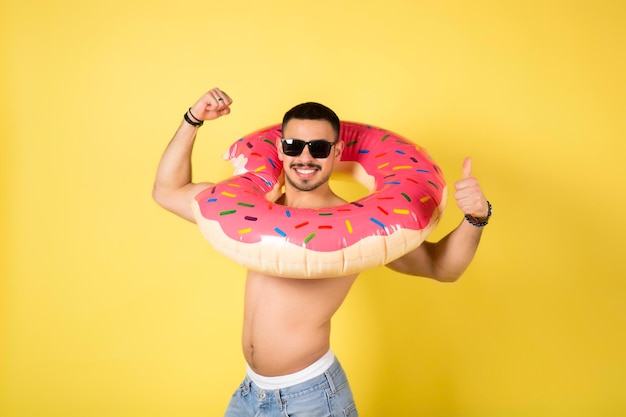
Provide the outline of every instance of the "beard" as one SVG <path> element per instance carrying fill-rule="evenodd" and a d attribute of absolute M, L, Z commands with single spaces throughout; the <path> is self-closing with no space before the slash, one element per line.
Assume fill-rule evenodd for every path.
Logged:
<path fill-rule="evenodd" d="M 286 173 L 285 177 L 287 181 L 291 186 L 300 191 L 311 191 L 326 183 L 330 179 L 331 173 L 329 173 L 321 178 L 303 179 L 297 178 L 293 178 Z M 290 170 L 294 168 L 308 168 L 317 170 L 318 172 L 322 169 L 320 166 L 313 164 L 290 164 Z"/>

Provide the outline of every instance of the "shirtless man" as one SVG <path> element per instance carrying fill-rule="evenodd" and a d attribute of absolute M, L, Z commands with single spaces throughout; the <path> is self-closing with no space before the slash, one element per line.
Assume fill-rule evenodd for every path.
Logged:
<path fill-rule="evenodd" d="M 226 412 L 225 417 L 255 416 L 260 410 L 264 416 L 356 416 L 357 412 L 347 378 L 329 346 L 331 318 L 345 298 L 357 275 L 323 279 L 293 279 L 270 276 L 260 272 L 248 271 L 246 280 L 242 345 L 248 371 L 244 381 L 233 396 Z M 328 156 L 312 158 L 308 145 L 296 156 L 286 156 L 281 139 L 276 143 L 285 173 L 285 192 L 276 203 L 298 208 L 323 208 L 346 203 L 331 190 L 328 180 L 345 146 L 339 139 L 339 120 L 333 111 L 318 103 L 303 103 L 287 112 L 283 120 L 283 137 L 309 141 L 322 139 L 328 142 Z M 386 265 L 397 272 L 449 282 L 457 280 L 470 263 L 477 249 L 482 230 L 492 210 L 476 179 L 471 176 L 471 161 L 468 157 L 463 164 L 463 178 L 455 184 L 457 205 L 466 216 L 459 226 L 437 243 L 425 242 L 413 251 Z M 191 153 L 198 129 L 203 123 L 230 114 L 231 98 L 220 89 L 214 88 L 205 94 L 191 107 L 164 153 L 159 164 L 152 197 L 164 208 L 190 221 L 195 222 L 191 207 L 194 197 L 212 183 L 193 183 L 191 175 Z"/>

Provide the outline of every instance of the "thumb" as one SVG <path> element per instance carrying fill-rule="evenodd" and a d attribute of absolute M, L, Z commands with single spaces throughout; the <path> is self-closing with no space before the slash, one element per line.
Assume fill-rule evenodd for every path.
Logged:
<path fill-rule="evenodd" d="M 462 174 L 463 179 L 464 178 L 469 178 L 471 177 L 472 165 L 472 161 L 470 157 L 466 157 L 463 163 Z"/>

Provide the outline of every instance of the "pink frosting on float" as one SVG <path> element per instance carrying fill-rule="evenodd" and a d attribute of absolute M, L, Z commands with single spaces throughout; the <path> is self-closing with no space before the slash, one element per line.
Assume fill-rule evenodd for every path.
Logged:
<path fill-rule="evenodd" d="M 420 231 L 432 227 L 437 221 L 445 205 L 446 184 L 441 171 L 424 149 L 404 137 L 380 128 L 353 122 L 341 122 L 340 139 L 346 144 L 340 161 L 358 163 L 374 180 L 374 190 L 364 198 L 337 207 L 318 209 L 295 209 L 268 202 L 268 194 L 280 187 L 282 178 L 282 163 L 277 157 L 276 139 L 281 137 L 281 125 L 275 125 L 252 133 L 236 141 L 229 149 L 227 157 L 242 172 L 203 191 L 195 197 L 200 215 L 207 220 L 218 222 L 221 230 L 229 239 L 242 243 L 257 243 L 265 241 L 279 241 L 282 248 L 284 244 L 296 245 L 310 251 L 323 252 L 338 251 L 351 246 L 369 236 L 388 236 L 404 229 Z"/>

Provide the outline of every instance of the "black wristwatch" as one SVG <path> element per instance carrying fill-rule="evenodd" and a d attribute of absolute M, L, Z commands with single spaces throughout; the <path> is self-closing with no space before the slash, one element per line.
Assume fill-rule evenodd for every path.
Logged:
<path fill-rule="evenodd" d="M 465 218 L 468 222 L 474 226 L 479 227 L 483 227 L 487 225 L 490 217 L 491 217 L 492 213 L 492 207 L 491 203 L 487 200 L 488 208 L 488 213 L 486 217 L 480 217 L 478 218 L 468 214 L 465 214 Z"/>

